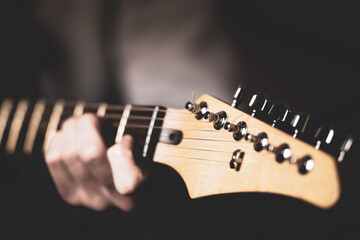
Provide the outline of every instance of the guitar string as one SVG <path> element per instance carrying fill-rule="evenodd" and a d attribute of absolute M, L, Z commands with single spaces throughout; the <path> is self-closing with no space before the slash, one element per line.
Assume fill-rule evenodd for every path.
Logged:
<path fill-rule="evenodd" d="M 157 121 L 158 120 L 166 120 L 164 119 L 171 121 L 177 121 L 184 122 L 182 121 L 189 122 L 195 122 L 204 124 L 205 123 L 209 123 L 209 121 L 205 122 L 194 119 L 195 120 L 186 119 L 180 120 L 182 119 L 168 118 L 168 115 L 166 118 L 162 117 L 158 117 L 154 119 Z M 120 120 L 122 116 L 121 114 L 108 114 L 103 117 L 104 119 L 115 120 Z M 151 117 L 143 116 L 137 116 L 131 115 L 127 118 L 130 119 L 148 120 L 152 120 L 152 118 Z"/>
<path fill-rule="evenodd" d="M 166 147 L 169 147 L 175 149 L 180 149 L 178 148 L 183 149 L 193 150 L 200 151 L 212 152 L 227 153 L 231 154 L 234 152 L 222 151 L 216 150 L 206 149 L 196 148 L 186 147 L 182 147 L 169 145 Z"/>
<path fill-rule="evenodd" d="M 180 112 L 170 111 L 167 109 L 160 109 L 159 112 L 167 112 L 167 115 L 171 114 L 192 115 L 192 113 Z M 218 151 L 207 149 L 188 148 L 182 147 L 178 147 L 176 148 L 189 149 L 199 151 L 220 152 L 232 154 L 232 152 Z M 154 111 L 154 107 L 138 107 L 134 106 L 131 110 L 148 111 Z M 115 110 L 120 110 L 124 109 L 124 106 L 114 105 L 108 105 L 107 108 L 108 111 Z M 123 114 L 111 114 L 110 117 L 105 116 L 104 118 L 111 120 L 119 120 Z M 173 121 L 179 121 L 183 122 L 184 121 L 202 123 L 210 123 L 208 122 L 201 122 L 198 120 L 187 120 L 171 119 L 167 117 L 166 120 Z M 182 139 L 203 140 L 212 141 L 233 142 L 231 141 L 219 140 L 215 139 L 193 138 L 184 138 Z M 98 108 L 98 104 L 86 103 L 86 110 L 89 110 L 89 107 L 93 107 L 96 111 Z M 171 157 L 177 157 L 190 159 L 194 159 L 206 161 L 215 161 L 217 160 L 211 160 L 196 158 L 192 158 L 180 156 L 175 156 L 165 155 Z M 149 128 L 145 125 L 136 125 L 134 124 L 130 125 L 130 124 L 126 127 L 135 128 Z M 140 116 L 131 116 L 128 118 L 137 119 L 142 119 L 151 120 L 151 118 Z M 181 130 L 198 131 L 204 131 L 219 132 L 216 130 L 210 130 L 188 129 L 183 129 Z M 163 120 L 166 118 L 156 118 L 156 120 Z M 72 104 L 76 106 L 77 102 L 73 102 Z M 66 103 L 68 106 L 72 102 L 68 102 Z M 155 126 L 154 128 L 163 128 Z M 73 115 L 70 113 L 69 117 Z M 218 162 L 223 162 L 225 161 L 216 161 Z M 43 113 L 46 114 L 46 111 Z"/>
<path fill-rule="evenodd" d="M 224 163 L 229 164 L 231 160 L 231 157 L 230 160 L 221 160 L 207 159 L 201 158 L 187 157 L 179 155 L 170 155 L 166 154 L 156 153 L 154 158 L 154 162 L 158 162 L 156 160 L 157 155 L 158 156 L 173 158 L 180 158 L 190 160 L 198 160 L 202 161 L 211 162 Z M 251 159 L 247 159 L 246 162 L 249 163 L 258 164 L 258 161 L 255 161 Z M 168 160 L 171 161 L 175 161 L 172 159 Z"/>
<path fill-rule="evenodd" d="M 132 106 L 132 111 L 140 111 L 153 112 L 155 107 L 137 106 Z M 124 110 L 125 106 L 126 105 L 116 105 L 108 104 L 106 108 L 107 111 L 113 111 L 120 110 Z M 93 110 L 96 112 L 99 106 L 99 104 L 95 103 L 85 103 L 85 104 L 84 108 L 87 110 Z M 64 105 L 65 111 L 67 110 L 71 111 L 79 102 L 66 102 L 65 107 Z M 167 112 L 173 110 L 178 111 L 175 109 L 159 109 L 158 112 Z M 180 114 L 187 114 L 191 115 L 193 113 L 187 112 L 183 112 Z M 47 105 L 50 106 L 50 104 Z"/>
<path fill-rule="evenodd" d="M 162 156 L 171 158 L 172 157 L 182 158 L 190 160 L 197 160 L 209 162 L 215 162 L 224 163 L 228 163 L 225 161 L 217 160 L 213 160 L 198 158 L 190 157 L 186 157 L 177 155 L 173 155 L 161 154 L 156 153 L 156 156 Z M 156 163 L 156 158 L 155 161 Z"/>

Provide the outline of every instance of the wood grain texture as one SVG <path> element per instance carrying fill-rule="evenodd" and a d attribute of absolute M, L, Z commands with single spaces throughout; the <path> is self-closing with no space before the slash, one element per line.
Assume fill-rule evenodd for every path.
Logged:
<path fill-rule="evenodd" d="M 155 162 L 166 164 L 176 170 L 184 180 L 191 198 L 196 198 L 210 195 L 241 192 L 265 192 L 285 195 L 303 200 L 322 208 L 329 208 L 336 203 L 340 195 L 340 184 L 336 162 L 334 158 L 321 150 L 317 150 L 312 146 L 285 133 L 259 120 L 248 115 L 209 95 L 203 95 L 196 102 L 207 101 L 209 111 L 216 112 L 223 110 L 227 113 L 229 122 L 237 123 L 244 120 L 247 124 L 249 133 L 256 135 L 260 132 L 267 132 L 270 143 L 276 146 L 286 142 L 290 147 L 293 155 L 299 158 L 309 154 L 314 160 L 314 169 L 306 175 L 299 174 L 297 165 L 288 162 L 278 163 L 275 159 L 274 153 L 264 150 L 260 152 L 255 151 L 252 143 L 243 139 L 239 141 L 233 140 L 232 134 L 223 129 L 217 130 L 206 120 L 196 120 L 194 115 L 185 110 L 168 109 L 164 121 L 163 127 L 182 130 L 184 139 L 176 146 L 162 143 L 158 144 L 154 157 Z M 246 152 L 239 172 L 230 168 L 229 163 L 233 153 L 237 148 Z"/>

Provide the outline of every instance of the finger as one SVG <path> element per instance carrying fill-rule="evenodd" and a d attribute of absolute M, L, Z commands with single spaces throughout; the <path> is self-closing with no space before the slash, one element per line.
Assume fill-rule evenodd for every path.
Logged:
<path fill-rule="evenodd" d="M 111 204 L 116 207 L 126 212 L 130 212 L 130 211 L 134 210 L 134 209 L 136 205 L 136 197 L 132 195 L 123 195 L 118 192 L 115 188 L 116 187 L 108 187 L 107 186 L 106 191 L 103 192 L 106 197 Z"/>
<path fill-rule="evenodd" d="M 113 183 L 111 168 L 107 159 L 106 152 L 107 149 L 104 141 L 101 135 L 100 126 L 99 122 L 95 115 L 86 114 L 79 119 L 77 126 L 78 130 L 81 134 L 78 134 L 78 138 L 79 156 L 80 160 L 85 164 L 92 173 L 102 184 L 107 185 L 112 185 Z"/>
<path fill-rule="evenodd" d="M 62 133 L 63 137 L 60 146 L 62 159 L 71 174 L 77 183 L 83 191 L 84 194 L 81 195 L 81 200 L 82 204 L 88 207 L 99 211 L 105 209 L 109 205 L 109 201 L 104 196 L 101 184 L 84 163 L 80 160 L 79 155 L 79 144 L 81 147 L 82 143 L 78 141 L 78 136 L 82 134 L 78 128 L 78 119 L 72 119 L 67 122 L 65 122 L 63 128 Z"/>
<path fill-rule="evenodd" d="M 61 156 L 61 152 L 59 148 L 61 141 L 60 133 L 56 133 L 52 138 L 47 151 L 45 155 L 45 160 L 51 176 L 59 193 L 64 200 L 70 204 L 75 205 L 80 204 L 80 200 L 78 194 L 79 186 L 70 172 L 62 160 Z"/>
<path fill-rule="evenodd" d="M 115 186 L 117 190 L 120 194 L 127 195 L 135 192 L 143 183 L 146 179 L 147 175 L 138 165 L 136 165 L 134 157 L 132 153 L 133 144 L 134 142 L 132 137 L 126 134 L 122 139 L 121 143 L 113 145 L 112 147 L 108 149 L 107 154 L 108 160 L 109 160 L 113 177 Z"/>

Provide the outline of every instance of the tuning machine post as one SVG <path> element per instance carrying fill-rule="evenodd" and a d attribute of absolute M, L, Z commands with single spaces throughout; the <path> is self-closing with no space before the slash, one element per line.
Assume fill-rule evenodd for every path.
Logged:
<path fill-rule="evenodd" d="M 243 163 L 245 152 L 244 152 L 239 149 L 238 149 L 234 151 L 232 157 L 230 161 L 230 168 L 232 169 L 236 169 L 234 170 L 239 171 L 242 163 Z"/>
<path fill-rule="evenodd" d="M 228 122 L 224 125 L 224 129 L 229 131 L 233 133 L 233 136 L 234 140 L 238 141 L 245 137 L 247 133 L 247 126 L 246 122 L 242 121 L 241 121 L 236 124 L 233 124 Z"/>
<path fill-rule="evenodd" d="M 227 115 L 225 111 L 221 111 L 217 113 L 215 113 L 207 111 L 204 115 L 204 119 L 206 119 L 210 122 L 213 122 L 213 125 L 216 130 L 220 130 L 225 124 L 227 119 Z"/>
<path fill-rule="evenodd" d="M 207 103 L 204 101 L 203 101 L 198 104 L 194 102 L 190 101 L 185 104 L 185 109 L 186 109 L 190 112 L 195 114 L 196 119 L 200 120 L 201 119 L 205 116 L 204 115 L 207 111 Z"/>
<path fill-rule="evenodd" d="M 245 139 L 250 141 L 254 143 L 254 149 L 259 152 L 266 148 L 268 148 L 267 147 L 269 143 L 267 134 L 265 132 L 261 132 L 256 136 L 250 134 L 246 134 L 246 135 Z"/>

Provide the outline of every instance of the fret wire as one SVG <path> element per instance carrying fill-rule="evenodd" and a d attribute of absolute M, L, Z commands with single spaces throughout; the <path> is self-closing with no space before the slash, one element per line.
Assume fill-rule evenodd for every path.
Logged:
<path fill-rule="evenodd" d="M 13 105 L 13 100 L 9 99 L 5 99 L 2 103 L 0 111 L 0 144 L 2 143 L 3 135 L 5 131 Z"/>
<path fill-rule="evenodd" d="M 85 106 L 85 102 L 83 101 L 79 101 L 74 108 L 73 112 L 73 116 L 78 117 L 79 117 L 83 115 Z"/>
<path fill-rule="evenodd" d="M 143 150 L 143 157 L 145 157 L 147 156 L 148 146 L 150 142 L 151 137 L 154 126 L 159 109 L 159 107 L 155 107 L 155 108 L 152 115 L 151 120 L 149 125 L 147 134 L 145 140 L 145 144 Z"/>
<path fill-rule="evenodd" d="M 116 143 L 120 142 L 122 140 L 123 134 L 125 130 L 127 123 L 130 112 L 132 108 L 132 105 L 129 104 L 125 106 L 124 113 L 122 115 L 118 128 L 115 140 Z"/>
<path fill-rule="evenodd" d="M 65 102 L 64 100 L 57 100 L 57 101 L 54 106 L 48 124 L 46 131 L 44 140 L 43 145 L 43 153 L 45 153 L 48 148 L 50 141 L 53 136 L 57 130 L 61 117 L 63 110 L 64 110 Z"/>
<path fill-rule="evenodd" d="M 27 131 L 24 143 L 23 150 L 24 153 L 29 155 L 32 153 L 36 137 L 43 114 L 46 107 L 46 101 L 45 99 L 41 99 L 36 102 L 36 103 L 34 107 L 33 113 L 32 113 Z"/>
<path fill-rule="evenodd" d="M 23 123 L 26 114 L 28 109 L 29 104 L 29 100 L 27 99 L 21 99 L 17 105 L 17 106 L 11 125 L 5 149 L 8 154 L 13 154 L 15 151 L 17 145 L 18 139 Z"/>
<path fill-rule="evenodd" d="M 97 110 L 97 113 L 96 113 L 98 117 L 104 117 L 106 113 L 108 105 L 107 103 L 100 103 L 100 104 Z"/>

